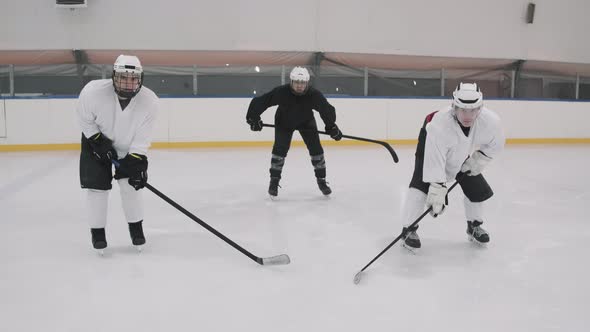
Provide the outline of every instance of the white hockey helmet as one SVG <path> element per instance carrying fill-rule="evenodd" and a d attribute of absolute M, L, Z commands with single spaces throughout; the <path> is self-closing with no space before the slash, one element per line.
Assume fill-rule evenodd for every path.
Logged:
<path fill-rule="evenodd" d="M 307 69 L 303 67 L 298 66 L 293 68 L 290 74 L 290 80 L 292 81 L 296 81 L 309 82 L 310 78 L 310 75 Z"/>
<path fill-rule="evenodd" d="M 480 89 L 476 83 L 464 83 L 460 82 L 453 93 L 453 107 L 465 110 L 476 110 L 480 109 L 483 105 L 483 95 Z"/>
<path fill-rule="evenodd" d="M 292 92 L 297 95 L 303 95 L 308 89 L 310 85 L 309 80 L 310 82 L 310 75 L 307 69 L 303 67 L 298 66 L 293 68 L 290 74 L 290 84 Z"/>
<path fill-rule="evenodd" d="M 120 55 L 116 60 L 113 66 L 113 73 L 112 78 L 115 91 L 120 98 L 132 98 L 140 91 L 143 81 L 143 68 L 138 58 L 138 57 L 130 55 Z"/>

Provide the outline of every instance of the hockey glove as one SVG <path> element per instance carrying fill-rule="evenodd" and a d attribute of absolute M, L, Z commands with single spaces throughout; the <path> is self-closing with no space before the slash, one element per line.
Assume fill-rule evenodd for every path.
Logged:
<path fill-rule="evenodd" d="M 117 160 L 117 151 L 113 148 L 112 141 L 100 132 L 87 139 L 92 149 L 93 156 L 97 161 L 105 163 L 110 164 L 113 159 Z"/>
<path fill-rule="evenodd" d="M 330 127 L 326 126 L 326 131 L 331 137 L 333 139 L 337 141 L 341 140 L 343 136 L 342 132 L 340 130 L 336 124 L 332 124 L 334 125 Z"/>
<path fill-rule="evenodd" d="M 250 129 L 253 131 L 261 131 L 263 128 L 263 123 L 261 119 L 259 118 L 257 119 L 247 119 L 247 123 L 250 125 Z"/>
<path fill-rule="evenodd" d="M 473 153 L 463 164 L 460 171 L 466 173 L 470 176 L 474 176 L 479 175 L 482 171 L 492 159 L 484 154 L 484 153 L 478 150 Z"/>
<path fill-rule="evenodd" d="M 433 217 L 437 217 L 438 215 L 442 214 L 444 210 L 447 203 L 447 188 L 443 184 L 435 183 L 430 183 L 430 184 L 426 200 L 427 207 L 433 207 L 430 213 Z"/>
<path fill-rule="evenodd" d="M 132 153 L 127 155 L 122 159 L 118 162 L 120 163 L 119 170 L 124 176 L 122 177 L 128 176 L 129 178 L 128 183 L 136 190 L 144 188 L 147 182 L 148 178 L 147 172 L 148 164 L 147 156 L 139 154 Z"/>

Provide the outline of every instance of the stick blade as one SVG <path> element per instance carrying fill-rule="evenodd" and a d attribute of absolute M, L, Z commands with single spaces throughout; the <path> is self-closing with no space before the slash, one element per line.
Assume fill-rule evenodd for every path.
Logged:
<path fill-rule="evenodd" d="M 359 284 L 361 280 L 363 271 L 361 271 L 357 273 L 354 277 L 353 281 L 355 285 Z"/>
<path fill-rule="evenodd" d="M 260 259 L 262 260 L 261 265 L 286 265 L 290 263 L 290 259 L 288 255 L 284 254 L 279 255 L 275 256 Z"/>

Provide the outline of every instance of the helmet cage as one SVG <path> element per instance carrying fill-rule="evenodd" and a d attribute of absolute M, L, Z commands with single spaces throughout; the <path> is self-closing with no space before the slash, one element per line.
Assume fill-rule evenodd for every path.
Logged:
<path fill-rule="evenodd" d="M 113 66 L 113 70 L 112 79 L 115 91 L 120 98 L 132 98 L 139 92 L 143 84 L 143 68 L 139 60 L 136 56 L 128 55 L 120 55 L 116 60 Z"/>
<path fill-rule="evenodd" d="M 142 86 L 143 82 L 143 72 L 139 73 L 138 72 L 126 71 L 124 72 L 113 70 L 113 74 L 112 78 L 115 91 L 119 97 L 124 98 L 131 98 L 135 96 L 140 90 Z"/>

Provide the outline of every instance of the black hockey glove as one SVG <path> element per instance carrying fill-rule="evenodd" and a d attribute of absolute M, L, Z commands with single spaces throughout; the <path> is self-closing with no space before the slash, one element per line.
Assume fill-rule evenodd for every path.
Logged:
<path fill-rule="evenodd" d="M 257 119 L 247 119 L 247 123 L 250 125 L 250 129 L 253 131 L 261 131 L 263 128 L 263 123 L 261 119 L 259 118 Z"/>
<path fill-rule="evenodd" d="M 120 165 L 118 169 L 123 176 L 120 178 L 129 177 L 128 183 L 136 190 L 144 188 L 147 182 L 148 178 L 147 172 L 148 164 L 147 156 L 139 154 L 131 153 L 133 154 L 127 154 L 124 159 L 119 160 Z"/>
<path fill-rule="evenodd" d="M 87 139 L 92 149 L 93 156 L 97 161 L 110 164 L 113 159 L 117 160 L 117 151 L 113 148 L 112 141 L 100 132 Z"/>
<path fill-rule="evenodd" d="M 341 140 L 343 135 L 342 133 L 336 124 L 332 124 L 334 125 L 330 127 L 326 126 L 326 131 L 331 137 L 333 139 L 337 141 Z"/>

